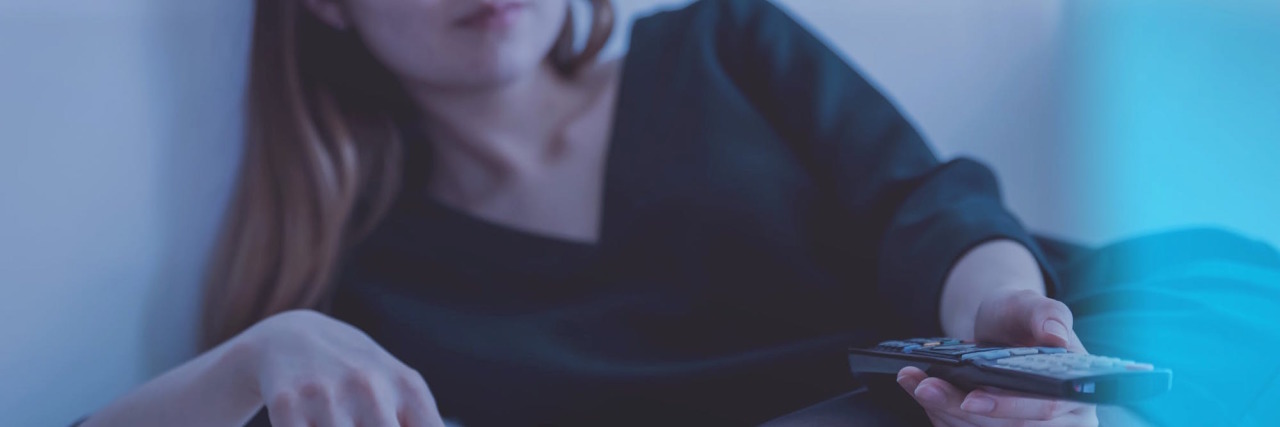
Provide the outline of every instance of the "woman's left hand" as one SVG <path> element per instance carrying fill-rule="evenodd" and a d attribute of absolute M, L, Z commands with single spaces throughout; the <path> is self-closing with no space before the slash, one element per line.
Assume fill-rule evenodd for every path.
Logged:
<path fill-rule="evenodd" d="M 1097 414 L 1095 405 L 1063 400 L 1052 400 L 1014 392 L 987 388 L 965 392 L 940 378 L 931 378 L 920 369 L 909 367 L 899 371 L 897 382 L 923 407 L 935 426 L 1098 426 Z M 1065 347 L 1071 351 L 1084 353 L 1085 349 L 1072 329 L 1073 316 L 1065 304 L 1030 291 L 997 292 L 981 303 L 974 327 L 975 339 L 981 342 L 999 343 L 1008 345 Z"/>

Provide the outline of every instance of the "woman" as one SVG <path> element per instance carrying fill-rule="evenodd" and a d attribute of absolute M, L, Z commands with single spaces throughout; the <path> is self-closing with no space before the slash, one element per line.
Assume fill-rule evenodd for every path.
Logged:
<path fill-rule="evenodd" d="M 857 387 L 844 364 L 844 348 L 894 337 L 946 335 L 1016 344 L 1065 346 L 1083 352 L 1068 307 L 1052 299 L 1055 280 L 1034 240 L 1002 206 L 994 179 L 986 168 L 967 159 L 940 165 L 910 124 L 870 84 L 788 16 L 764 0 L 708 0 L 637 21 L 625 61 L 596 61 L 613 23 L 608 0 L 592 1 L 593 27 L 583 49 L 575 49 L 568 0 L 257 0 L 249 94 L 247 149 L 234 209 L 206 296 L 207 342 L 211 350 L 136 390 L 89 418 L 84 426 L 151 425 L 227 426 L 244 424 L 265 406 L 254 425 L 297 426 L 439 426 L 446 417 L 468 425 L 737 425 L 763 422 Z M 987 391 L 965 392 L 910 368 L 897 379 L 935 425 L 1096 425 L 1094 406 Z"/>

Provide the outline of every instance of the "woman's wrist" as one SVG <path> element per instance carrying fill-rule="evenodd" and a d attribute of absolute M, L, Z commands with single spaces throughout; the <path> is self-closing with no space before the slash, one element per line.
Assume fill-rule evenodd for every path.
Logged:
<path fill-rule="evenodd" d="M 233 339 L 169 371 L 113 402 L 88 418 L 81 426 L 86 427 L 113 426 L 160 426 L 179 425 L 197 427 L 216 427 L 245 424 L 262 406 L 262 400 L 256 391 L 256 380 L 252 372 L 254 348 L 248 340 Z"/>
<path fill-rule="evenodd" d="M 234 337 L 214 350 L 219 352 L 212 363 L 210 371 L 222 376 L 228 381 L 228 387 L 247 400 L 251 400 L 255 406 L 260 405 L 263 400 L 258 379 L 256 373 L 256 366 L 263 348 L 256 334 L 247 332 Z"/>

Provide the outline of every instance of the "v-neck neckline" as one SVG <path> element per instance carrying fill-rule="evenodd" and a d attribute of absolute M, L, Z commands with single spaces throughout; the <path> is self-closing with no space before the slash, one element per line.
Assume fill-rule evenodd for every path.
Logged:
<path fill-rule="evenodd" d="M 627 110 L 633 106 L 633 65 L 628 54 L 617 59 L 620 63 L 614 89 L 607 89 L 615 92 L 611 101 L 612 108 L 610 128 L 606 133 L 599 198 L 596 237 L 591 241 L 568 238 L 519 227 L 491 220 L 449 205 L 430 195 L 422 183 L 404 185 L 403 197 L 412 207 L 431 211 L 461 220 L 453 223 L 478 228 L 486 235 L 505 235 L 527 242 L 544 242 L 550 246 L 589 249 L 601 249 L 612 235 L 614 205 L 617 201 L 616 182 L 621 171 L 620 152 L 631 132 L 627 118 L 634 114 Z M 406 138 L 406 144 L 428 144 L 424 130 L 415 125 L 406 130 L 412 135 Z M 413 180 L 422 180 L 428 175 L 422 173 L 430 162 L 426 158 L 410 159 L 407 163 L 424 169 L 413 173 Z M 423 146 L 405 150 L 406 155 L 429 156 L 429 147 Z M 629 48 L 634 47 L 634 40 Z"/>

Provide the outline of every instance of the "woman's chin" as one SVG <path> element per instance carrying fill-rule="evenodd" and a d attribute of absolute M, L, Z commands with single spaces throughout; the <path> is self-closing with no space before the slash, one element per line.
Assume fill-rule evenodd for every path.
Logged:
<path fill-rule="evenodd" d="M 490 87 L 500 87 L 512 84 L 530 76 L 538 71 L 540 63 L 529 61 L 521 61 L 517 63 L 513 61 L 491 61 L 471 67 L 465 72 L 457 74 L 451 87 L 476 89 Z"/>

